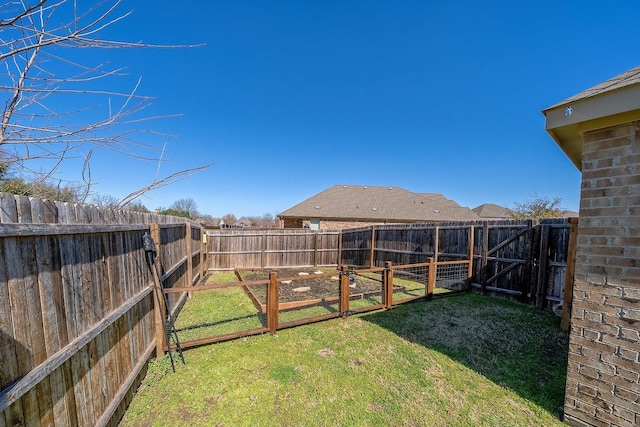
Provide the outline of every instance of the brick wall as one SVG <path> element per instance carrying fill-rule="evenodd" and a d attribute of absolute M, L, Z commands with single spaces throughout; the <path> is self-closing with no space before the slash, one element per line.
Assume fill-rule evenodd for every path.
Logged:
<path fill-rule="evenodd" d="M 354 221 L 329 221 L 321 220 L 319 224 L 319 230 L 339 230 L 353 228 L 364 227 L 373 225 L 384 224 L 382 223 Z M 284 218 L 283 224 L 284 228 L 302 228 L 306 225 L 310 224 L 309 220 L 305 220 L 298 218 Z"/>
<path fill-rule="evenodd" d="M 303 220 L 300 218 L 284 218 L 283 223 L 283 228 L 303 228 Z"/>
<path fill-rule="evenodd" d="M 565 422 L 577 426 L 640 426 L 640 173 L 640 121 L 628 124 L 590 132 L 584 134 L 581 201 L 572 320 L 565 403 Z"/>
<path fill-rule="evenodd" d="M 319 225 L 320 230 L 339 230 L 364 227 L 369 227 L 373 225 L 388 225 L 391 223 L 377 222 L 355 221 L 326 221 L 322 220 Z M 400 224 L 400 222 L 396 222 L 392 224 Z M 415 221 L 411 223 L 416 223 Z"/>
<path fill-rule="evenodd" d="M 364 227 L 379 224 L 381 223 L 366 222 L 348 221 L 320 221 L 320 230 L 340 230 L 344 229 Z"/>

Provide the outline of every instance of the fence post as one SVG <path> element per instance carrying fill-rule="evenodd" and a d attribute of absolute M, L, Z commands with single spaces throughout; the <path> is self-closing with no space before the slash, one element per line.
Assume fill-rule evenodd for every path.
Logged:
<path fill-rule="evenodd" d="M 429 265 L 428 270 L 428 278 L 426 294 L 426 300 L 432 300 L 435 285 L 436 277 L 436 264 L 433 257 L 429 257 L 428 260 Z"/>
<path fill-rule="evenodd" d="M 270 334 L 275 334 L 278 326 L 279 308 L 279 284 L 277 278 L 277 272 L 271 270 L 269 277 L 269 283 L 267 289 L 267 324 Z"/>
<path fill-rule="evenodd" d="M 393 273 L 392 262 L 386 260 L 385 264 L 384 283 L 383 282 L 384 291 L 383 291 L 385 307 L 387 309 L 392 309 L 393 289 Z"/>
<path fill-rule="evenodd" d="M 341 265 L 340 268 L 340 290 L 339 311 L 341 316 L 345 318 L 348 314 L 349 308 L 349 273 L 347 270 L 347 266 Z"/>
<path fill-rule="evenodd" d="M 207 243 L 207 236 L 206 229 L 203 227 L 201 230 L 201 237 L 200 260 L 200 274 L 201 280 L 205 276 L 208 270 L 208 266 L 206 264 L 208 263 L 208 259 L 207 250 L 208 252 Z"/>
<path fill-rule="evenodd" d="M 578 228 L 579 218 L 569 218 L 570 226 L 569 243 L 568 247 L 566 273 L 561 322 L 561 327 L 566 330 L 569 330 L 572 303 L 574 280 L 576 253 Z"/>
<path fill-rule="evenodd" d="M 318 231 L 314 231 L 314 245 L 313 262 L 313 266 L 316 267 L 318 266 L 318 236 L 319 232 Z"/>
<path fill-rule="evenodd" d="M 467 276 L 467 284 L 466 282 L 467 287 L 466 291 L 469 292 L 471 291 L 471 283 L 473 275 L 474 251 L 475 228 L 472 224 L 469 229 L 468 244 L 468 254 L 469 260 Z"/>
<path fill-rule="evenodd" d="M 546 290 L 547 278 L 548 253 L 550 225 L 544 225 L 540 225 L 541 229 L 540 242 L 540 248 L 538 258 L 538 267 L 536 289 L 536 299 L 535 303 L 537 308 L 544 308 Z"/>
<path fill-rule="evenodd" d="M 371 235 L 370 246 L 371 244 L 370 253 L 369 268 L 374 268 L 375 258 L 375 225 L 371 225 Z"/>
<path fill-rule="evenodd" d="M 438 261 L 439 243 L 439 237 L 440 227 L 436 226 L 434 230 L 434 254 L 433 259 L 436 263 Z"/>
<path fill-rule="evenodd" d="M 266 264 L 266 231 L 263 231 L 261 235 L 261 243 L 260 264 L 261 268 L 265 268 Z"/>
<path fill-rule="evenodd" d="M 342 256 L 343 242 L 343 231 L 341 230 L 339 231 L 338 240 L 338 244 L 337 265 L 341 265 L 343 262 Z"/>
<path fill-rule="evenodd" d="M 486 295 L 486 290 L 488 275 L 488 265 L 489 231 L 489 225 L 488 221 L 483 221 L 483 233 L 481 255 L 481 291 L 482 295 Z"/>
<path fill-rule="evenodd" d="M 185 224 L 185 250 L 187 258 L 187 283 L 186 285 L 190 287 L 193 286 L 193 264 L 192 253 L 193 255 L 192 246 L 192 231 L 191 224 L 187 222 Z M 191 298 L 193 296 L 193 292 L 189 292 L 187 297 Z"/>
<path fill-rule="evenodd" d="M 156 357 L 161 358 L 164 354 L 165 348 L 167 348 L 166 335 L 164 327 L 163 327 L 167 309 L 164 304 L 163 292 L 161 280 L 161 277 L 158 277 L 157 271 L 162 272 L 161 257 L 160 225 L 156 223 L 150 225 L 150 234 L 156 246 L 156 257 L 154 261 L 157 265 L 157 269 L 151 266 L 154 281 L 153 285 L 155 289 L 156 295 L 161 296 L 160 298 L 154 298 L 154 317 L 156 344 Z"/>
<path fill-rule="evenodd" d="M 534 237 L 536 234 L 532 219 L 527 221 L 527 230 L 525 248 L 525 260 L 526 260 L 524 276 L 527 279 L 522 281 L 521 288 L 521 294 L 520 301 L 523 303 L 530 303 L 531 290 L 532 282 L 532 275 L 534 260 L 534 254 L 533 245 Z"/>

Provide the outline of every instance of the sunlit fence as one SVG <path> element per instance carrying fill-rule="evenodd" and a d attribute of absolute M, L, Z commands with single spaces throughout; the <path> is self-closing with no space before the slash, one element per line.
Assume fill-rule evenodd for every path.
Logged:
<path fill-rule="evenodd" d="M 104 426 L 116 425 L 145 372 L 148 360 L 155 354 L 163 354 L 165 349 L 162 339 L 158 340 L 159 311 L 154 298 L 154 286 L 143 241 L 144 234 L 153 236 L 156 264 L 161 268 L 157 286 L 187 288 L 201 281 L 206 260 L 202 243 L 202 226 L 185 219 L 37 199 L 0 193 L 0 409 L 0 425 L 35 425 Z M 169 300 L 174 312 L 187 300 L 187 293 L 174 293 Z"/>
<path fill-rule="evenodd" d="M 572 275 L 572 261 L 575 257 L 575 246 L 569 244 L 576 239 L 577 219 L 560 218 L 540 221 L 520 220 L 434 223 L 430 224 L 397 224 L 375 225 L 338 231 L 293 229 L 269 230 L 239 230 L 207 233 L 208 272 L 232 271 L 236 269 L 306 267 L 321 268 L 345 265 L 358 269 L 383 267 L 389 261 L 396 265 L 409 265 L 426 262 L 432 257 L 434 262 L 472 260 L 470 267 L 473 288 L 485 295 L 495 295 L 548 309 L 555 309 L 564 303 L 564 293 L 570 294 Z M 439 270 L 438 282 L 457 281 L 463 267 L 457 266 Z M 566 304 L 565 313 L 569 312 Z"/>

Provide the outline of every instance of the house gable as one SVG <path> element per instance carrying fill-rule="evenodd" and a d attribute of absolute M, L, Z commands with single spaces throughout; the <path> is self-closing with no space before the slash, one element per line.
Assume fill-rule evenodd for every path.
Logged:
<path fill-rule="evenodd" d="M 512 212 L 508 209 L 502 206 L 488 203 L 478 206 L 472 210 L 482 219 L 513 219 Z"/>

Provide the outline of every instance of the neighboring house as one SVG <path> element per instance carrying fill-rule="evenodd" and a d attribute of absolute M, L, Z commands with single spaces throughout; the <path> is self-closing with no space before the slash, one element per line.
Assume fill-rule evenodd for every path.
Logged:
<path fill-rule="evenodd" d="M 202 218 L 200 217 L 193 220 L 199 223 L 207 230 L 216 229 L 214 228 L 219 228 L 220 219 L 210 218 Z"/>
<path fill-rule="evenodd" d="M 478 206 L 472 210 L 483 220 L 506 220 L 513 219 L 512 212 L 508 209 L 499 205 L 489 203 Z"/>
<path fill-rule="evenodd" d="M 546 130 L 582 173 L 581 194 L 571 319 L 571 327 L 564 413 L 564 421 L 575 426 L 640 426 L 640 66 L 543 110 L 546 120 Z"/>
<path fill-rule="evenodd" d="M 513 213 L 510 209 L 503 207 L 499 205 L 491 204 L 484 204 L 472 209 L 482 220 L 509 220 L 514 219 Z M 580 213 L 572 211 L 562 211 L 558 216 L 563 218 L 578 217 Z"/>
<path fill-rule="evenodd" d="M 562 217 L 564 218 L 579 217 L 579 212 L 571 211 L 565 211 L 562 213 Z"/>
<path fill-rule="evenodd" d="M 253 225 L 252 221 L 245 219 L 243 219 L 238 221 L 233 224 L 233 227 L 240 228 L 250 227 Z"/>
<path fill-rule="evenodd" d="M 478 216 L 469 208 L 460 206 L 455 202 L 446 198 L 442 194 L 430 193 L 414 193 L 398 187 L 343 185 L 335 185 L 279 214 L 278 216 L 286 228 L 337 229 L 387 223 L 414 223 L 479 220 Z"/>

